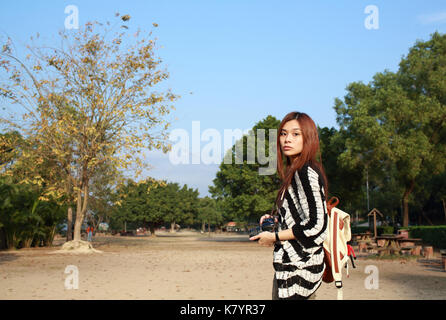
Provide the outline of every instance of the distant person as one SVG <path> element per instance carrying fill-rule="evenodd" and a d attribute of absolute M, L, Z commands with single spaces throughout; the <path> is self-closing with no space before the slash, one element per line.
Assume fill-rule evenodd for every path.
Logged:
<path fill-rule="evenodd" d="M 87 228 L 87 232 L 88 236 L 87 241 L 91 242 L 92 241 L 92 237 L 94 229 L 92 226 L 88 226 Z"/>
<path fill-rule="evenodd" d="M 272 294 L 273 300 L 284 299 L 314 299 L 316 290 L 320 287 L 325 268 L 323 243 L 327 236 L 328 216 L 327 212 L 326 197 L 328 193 L 327 181 L 321 161 L 316 161 L 316 156 L 319 150 L 319 142 L 318 133 L 315 123 L 306 113 L 292 112 L 285 116 L 279 126 L 277 142 L 277 167 L 282 184 L 277 194 L 275 204 L 278 214 L 275 220 L 277 227 L 275 233 L 266 231 L 249 239 L 252 240 L 259 240 L 259 245 L 270 246 L 274 244 L 273 265 L 275 271 Z M 273 218 L 268 214 L 260 217 L 260 224 L 267 218 Z M 283 168 L 283 157 L 286 157 L 286 169 Z"/>

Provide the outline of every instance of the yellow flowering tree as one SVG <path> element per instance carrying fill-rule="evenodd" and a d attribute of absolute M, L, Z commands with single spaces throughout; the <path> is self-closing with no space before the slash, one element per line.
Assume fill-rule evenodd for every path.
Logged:
<path fill-rule="evenodd" d="M 19 58 L 10 39 L 4 42 L 0 56 L 0 66 L 8 77 L 0 81 L 0 96 L 10 102 L 12 107 L 18 105 L 24 108 L 22 113 L 14 112 L 17 118 L 1 117 L 2 123 L 22 133 L 24 137 L 34 139 L 33 148 L 24 149 L 20 156 L 22 162 L 52 160 L 56 162 L 58 179 L 47 187 L 48 192 L 61 195 L 71 192 L 76 204 L 76 216 L 74 230 L 74 240 L 81 240 L 81 227 L 87 211 L 90 182 L 97 169 L 106 164 L 120 170 L 134 170 L 137 177 L 147 165 L 143 151 L 155 149 L 170 150 L 167 131 L 170 124 L 168 116 L 177 97 L 168 89 L 161 87 L 162 81 L 168 78 L 168 72 L 161 67 L 161 59 L 155 55 L 156 43 L 151 32 L 144 35 L 140 30 L 133 31 L 126 25 L 131 17 L 117 14 L 114 24 L 108 23 L 89 22 L 76 31 L 66 30 L 59 32 L 61 44 L 57 47 L 28 45 L 29 54 L 23 59 Z"/>

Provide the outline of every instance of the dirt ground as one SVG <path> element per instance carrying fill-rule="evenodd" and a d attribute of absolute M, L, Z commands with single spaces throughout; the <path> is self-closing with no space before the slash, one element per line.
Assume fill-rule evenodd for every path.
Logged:
<path fill-rule="evenodd" d="M 272 261 L 272 247 L 261 247 L 255 242 L 250 242 L 247 235 L 227 234 L 215 234 L 209 235 L 186 231 L 172 233 L 158 232 L 158 237 L 94 237 L 93 247 L 103 253 L 83 254 L 66 254 L 54 253 L 63 245 L 63 240 L 56 240 L 54 248 L 39 248 L 8 251 L 0 251 L 0 299 L 90 299 L 207 300 L 233 300 L 270 300 L 273 274 Z M 446 299 L 446 272 L 442 270 L 438 252 L 433 260 L 422 259 L 373 260 L 357 253 L 356 269 L 349 268 L 350 275 L 348 279 L 344 274 L 344 299 L 405 300 Z M 337 296 L 334 284 L 323 284 L 317 292 L 317 299 L 335 300 Z M 73 281 L 77 271 L 78 285 Z"/>

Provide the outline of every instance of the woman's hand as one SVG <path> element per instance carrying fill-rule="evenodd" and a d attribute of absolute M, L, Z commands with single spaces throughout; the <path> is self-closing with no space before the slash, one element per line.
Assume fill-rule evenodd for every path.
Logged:
<path fill-rule="evenodd" d="M 259 244 L 263 246 L 271 246 L 274 244 L 275 240 L 275 234 L 271 232 L 265 231 L 263 232 L 250 238 L 249 240 L 255 240 L 259 239 Z"/>

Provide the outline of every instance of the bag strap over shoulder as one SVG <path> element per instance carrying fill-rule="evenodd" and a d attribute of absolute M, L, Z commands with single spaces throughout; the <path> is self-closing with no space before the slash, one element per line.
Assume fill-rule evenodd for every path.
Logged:
<path fill-rule="evenodd" d="M 329 216 L 331 213 L 331 209 L 335 207 L 339 204 L 339 199 L 336 197 L 331 197 L 329 201 L 327 201 L 327 209 Z"/>

